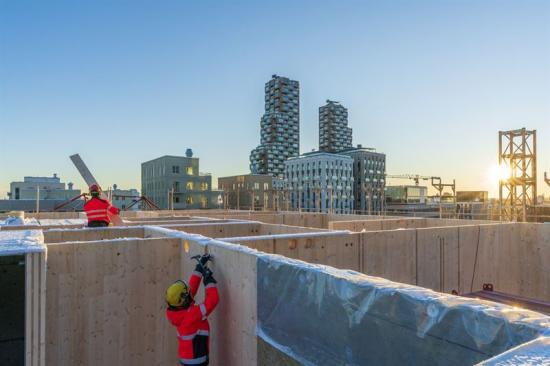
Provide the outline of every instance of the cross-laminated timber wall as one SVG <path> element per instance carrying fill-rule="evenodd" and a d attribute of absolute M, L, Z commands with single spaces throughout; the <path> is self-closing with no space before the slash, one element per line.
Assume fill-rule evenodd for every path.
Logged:
<path fill-rule="evenodd" d="M 48 293 L 48 332 L 55 332 L 55 327 L 60 327 L 57 334 L 53 333 L 51 345 L 48 341 L 46 351 L 49 357 L 50 348 L 62 361 L 48 364 L 70 364 L 62 353 L 67 346 L 66 354 L 74 356 L 78 350 L 82 365 L 127 363 L 132 365 L 173 364 L 176 344 L 175 331 L 164 318 L 163 294 L 166 286 L 176 278 L 187 278 L 194 266 L 189 259 L 189 255 L 202 253 L 207 250 L 215 255 L 213 267 L 221 292 L 221 302 L 211 318 L 212 332 L 212 365 L 249 365 L 260 364 L 256 335 L 258 300 L 264 296 L 257 292 L 264 276 L 258 273 L 258 257 L 264 258 L 278 267 L 281 260 L 301 271 L 305 266 L 312 269 L 305 272 L 303 279 L 325 269 L 314 266 L 308 266 L 279 257 L 261 254 L 246 248 L 180 232 L 150 227 L 144 228 L 126 228 L 129 235 L 148 238 L 49 244 L 48 270 L 55 268 L 62 269 L 57 276 L 57 296 Z M 311 244 L 323 245 L 330 238 L 338 254 L 338 247 L 370 233 L 305 233 L 276 238 L 288 248 L 289 241 L 297 238 L 297 253 L 315 249 Z M 286 282 L 297 295 L 297 300 L 308 299 L 311 293 L 297 281 Z M 124 310 L 123 319 L 108 328 L 106 318 L 114 319 L 112 312 Z M 426 243 L 433 239 L 435 249 L 440 250 L 439 237 L 428 230 Z M 309 258 L 328 259 L 334 254 L 318 251 Z M 52 325 L 49 320 L 51 307 L 59 306 L 56 300 L 65 305 L 54 312 Z M 150 276 L 149 272 L 159 273 L 160 262 L 171 273 Z M 367 327 L 357 334 L 375 334 L 375 328 Z M 388 246 L 371 240 L 371 250 Z M 392 288 L 399 292 L 400 285 L 387 282 L 383 288 Z M 394 235 L 409 230 L 386 231 L 379 235 Z M 71 324 L 83 324 L 83 330 L 73 331 Z M 147 288 L 143 289 L 143 280 L 147 281 L 150 277 L 154 278 Z M 118 339 L 117 350 L 106 339 Z M 167 250 L 164 243 L 174 241 L 174 248 Z M 379 240 L 401 242 L 399 238 L 389 239 L 383 236 Z M 339 324 L 337 319 L 322 317 L 330 323 Z M 89 293 L 80 288 L 80 283 L 92 289 Z M 506 324 L 510 320 L 499 316 L 497 321 Z M 164 256 L 177 259 L 167 265 Z M 79 240 L 72 233 L 64 239 Z M 342 294 L 359 294 L 354 291 L 343 290 Z M 468 299 L 477 309 L 481 304 Z M 282 303 L 282 310 L 293 311 Z M 409 339 L 417 344 L 422 344 L 421 340 Z M 354 277 L 369 282 L 368 277 Z M 132 322 L 129 318 L 146 320 Z M 70 315 L 74 305 L 76 315 Z M 315 236 L 327 238 L 316 241 Z M 509 346 L 500 342 L 502 349 Z M 308 236 L 315 239 L 308 243 Z M 159 342 L 166 342 L 165 349 Z M 400 249 L 396 243 L 395 253 Z M 446 295 L 434 294 L 437 298 Z M 453 319 L 449 326 L 456 325 Z M 102 341 L 94 338 L 101 335 Z M 541 233 L 530 233 L 535 237 Z M 350 267 L 342 263 L 342 268 Z M 143 302 L 134 300 L 145 298 Z M 343 353 L 336 357 L 345 357 Z M 416 357 L 412 352 L 409 357 Z"/>
<path fill-rule="evenodd" d="M 182 269 L 180 240 L 172 238 L 156 239 L 128 239 L 94 242 L 71 242 L 48 245 L 47 297 L 47 324 L 46 328 L 47 350 L 47 365 L 164 365 L 177 364 L 177 347 L 173 330 L 164 317 L 165 305 L 163 295 L 166 288 L 173 280 L 179 278 Z"/>
<path fill-rule="evenodd" d="M 267 253 L 273 253 L 313 263 L 325 264 L 344 269 L 354 269 L 369 275 L 378 276 L 399 282 L 416 285 L 447 293 L 455 291 L 461 294 L 481 290 L 484 283 L 492 283 L 498 291 L 515 295 L 550 301 L 550 272 L 546 264 L 550 261 L 550 225 L 509 223 L 505 224 L 490 224 L 411 229 L 374 231 L 358 233 L 343 232 L 301 233 L 282 235 L 230 238 L 222 240 L 242 244 Z"/>

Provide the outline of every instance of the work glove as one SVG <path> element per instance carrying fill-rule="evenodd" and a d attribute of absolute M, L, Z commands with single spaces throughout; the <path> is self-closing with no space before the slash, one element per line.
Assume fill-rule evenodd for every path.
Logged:
<path fill-rule="evenodd" d="M 211 256 L 208 254 L 204 254 L 198 259 L 197 264 L 194 270 L 200 273 L 204 276 L 205 275 L 205 271 L 206 265 L 209 260 L 211 260 Z"/>
<path fill-rule="evenodd" d="M 210 261 L 212 257 L 211 256 L 210 254 L 205 254 L 201 256 L 199 262 L 202 266 L 204 266 L 206 265 L 208 261 Z"/>
<path fill-rule="evenodd" d="M 213 277 L 213 272 L 207 267 L 202 267 L 204 268 L 203 277 L 203 282 L 204 286 L 207 286 L 209 284 L 216 284 L 217 282 Z"/>

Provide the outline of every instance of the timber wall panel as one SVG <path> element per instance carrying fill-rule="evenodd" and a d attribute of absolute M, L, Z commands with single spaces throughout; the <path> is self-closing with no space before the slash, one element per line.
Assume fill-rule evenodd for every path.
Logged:
<path fill-rule="evenodd" d="M 416 284 L 416 229 L 406 229 L 404 230 L 369 232 L 361 233 L 362 243 L 362 267 L 365 274 L 382 277 L 393 281 L 411 284 Z"/>
<path fill-rule="evenodd" d="M 111 227 L 107 228 L 89 228 L 81 230 L 66 230 L 60 229 L 43 231 L 45 244 L 54 243 L 66 242 L 85 241 L 112 240 L 112 239 L 133 237 L 134 238 L 143 238 L 145 234 L 143 227 Z"/>
<path fill-rule="evenodd" d="M 313 235 L 305 237 L 289 238 L 278 238 L 274 240 L 274 253 L 282 255 L 290 258 L 302 260 L 310 263 L 327 265 L 342 269 L 360 270 L 360 238 L 359 234 L 352 234 L 347 233 L 343 234 L 317 236 Z M 256 244 L 257 250 L 261 249 Z"/>
<path fill-rule="evenodd" d="M 416 255 L 417 281 L 417 285 L 437 291 L 450 293 L 454 290 L 458 291 L 459 285 L 458 254 L 458 227 L 451 227 L 449 228 L 441 228 L 417 229 L 416 243 L 417 257 Z"/>
<path fill-rule="evenodd" d="M 230 366 L 257 365 L 257 348 L 256 329 L 257 311 L 256 256 L 240 249 L 236 246 L 230 248 L 208 240 L 184 240 L 184 246 L 189 246 L 189 253 L 181 252 L 181 262 L 185 264 L 183 272 L 183 278 L 188 280 L 194 267 L 194 263 L 189 259 L 191 255 L 202 254 L 207 251 L 213 255 L 213 262 L 209 264 L 217 281 L 220 294 L 220 303 L 209 317 L 210 329 L 210 347 L 211 365 L 225 365 Z M 197 297 L 198 301 L 203 301 L 204 295 L 204 290 L 202 284 Z M 176 340 L 176 334 L 174 329 L 172 336 Z"/>
<path fill-rule="evenodd" d="M 252 222 L 239 222 L 235 223 L 223 223 L 201 224 L 196 224 L 176 225 L 164 226 L 168 229 L 186 232 L 192 234 L 197 234 L 212 238 L 249 236 L 254 235 L 259 235 L 261 223 Z"/>
<path fill-rule="evenodd" d="M 223 239 L 229 242 L 243 245 L 256 250 L 266 253 L 283 255 L 289 258 L 298 259 L 311 263 L 328 265 L 342 269 L 348 269 L 360 271 L 361 267 L 361 259 L 360 255 L 361 245 L 361 239 L 359 234 L 355 233 L 333 233 L 320 235 L 315 233 L 299 233 L 296 235 L 289 234 L 282 237 L 263 237 L 233 238 Z"/>
<path fill-rule="evenodd" d="M 262 223 L 259 231 L 259 235 L 269 235 L 286 234 L 301 233 L 318 232 L 329 231 L 324 229 L 296 226 L 286 225 L 280 225 L 268 224 Z"/>
<path fill-rule="evenodd" d="M 47 294 L 47 322 L 46 326 L 47 352 L 47 365 L 162 365 L 177 364 L 177 341 L 164 315 L 165 307 L 163 295 L 167 287 L 181 273 L 180 250 L 180 239 L 165 238 L 142 240 L 117 240 L 110 242 L 96 242 L 49 244 L 48 249 Z"/>

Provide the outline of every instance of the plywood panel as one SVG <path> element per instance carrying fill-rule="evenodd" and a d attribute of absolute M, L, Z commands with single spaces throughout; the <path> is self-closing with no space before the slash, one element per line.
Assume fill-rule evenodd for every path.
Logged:
<path fill-rule="evenodd" d="M 165 307 L 163 296 L 166 287 L 180 274 L 180 239 L 141 239 L 97 242 L 52 244 L 48 245 L 47 297 L 46 295 L 48 320 L 46 327 L 47 338 L 47 365 L 112 365 L 121 364 L 144 365 L 177 364 L 177 342 L 164 315 Z"/>
<path fill-rule="evenodd" d="M 167 227 L 168 229 L 182 231 L 193 234 L 197 234 L 212 238 L 233 237 L 249 236 L 254 235 L 259 235 L 260 227 L 261 223 L 247 222 L 241 223 L 219 223 L 195 225 L 191 224 L 187 225 L 171 226 Z"/>
<path fill-rule="evenodd" d="M 525 223 L 523 224 L 514 224 L 517 232 L 516 239 L 504 242 L 502 249 L 503 253 L 501 261 L 506 261 L 508 267 L 511 269 L 510 276 L 506 276 L 506 272 L 499 272 L 499 286 L 496 290 L 502 289 L 518 295 L 539 299 L 545 301 L 550 301 L 550 268 L 548 264 L 550 261 L 550 224 L 535 224 Z"/>
<path fill-rule="evenodd" d="M 437 291 L 451 293 L 453 290 L 458 291 L 459 287 L 458 258 L 458 227 L 452 227 L 448 228 L 430 228 L 417 230 L 417 285 Z"/>
<path fill-rule="evenodd" d="M 287 257 L 302 260 L 311 263 L 328 265 L 342 269 L 350 269 L 359 271 L 360 267 L 359 249 L 360 243 L 360 238 L 359 234 L 354 234 L 343 233 L 331 235 L 314 235 L 314 234 L 303 236 L 279 238 L 275 238 L 275 248 L 274 253 L 282 255 Z M 258 251 L 263 249 L 257 246 Z"/>
<path fill-rule="evenodd" d="M 413 229 L 405 230 L 369 232 L 360 234 L 362 238 L 363 252 L 362 258 L 363 262 L 363 271 L 367 274 L 386 278 L 394 281 L 411 284 L 416 284 L 416 231 Z"/>
<path fill-rule="evenodd" d="M 491 283 L 495 284 L 497 277 L 496 272 L 497 268 L 500 264 L 497 261 L 497 253 L 500 240 L 500 235 L 499 224 L 490 224 L 488 225 L 480 225 L 459 227 L 459 245 L 460 293 L 466 293 L 481 290 L 484 283 Z"/>

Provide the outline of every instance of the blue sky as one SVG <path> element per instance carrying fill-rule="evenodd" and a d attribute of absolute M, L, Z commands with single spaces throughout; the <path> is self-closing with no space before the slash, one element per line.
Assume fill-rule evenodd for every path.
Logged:
<path fill-rule="evenodd" d="M 259 121 L 263 111 L 263 84 L 275 73 L 301 81 L 301 152 L 317 148 L 318 108 L 327 98 L 340 101 L 349 109 L 349 122 L 354 131 L 354 141 L 386 153 L 389 173 L 416 173 L 457 179 L 458 189 L 486 189 L 496 193 L 497 182 L 489 180 L 488 170 L 497 163 L 498 130 L 525 127 L 538 130 L 539 174 L 550 169 L 550 2 L 545 0 L 329 1 L 76 1 L 0 1 L 0 197 L 4 197 L 11 180 L 19 180 L 25 175 L 51 175 L 54 171 L 81 188 L 84 184 L 67 156 L 78 151 L 102 184 L 140 188 L 140 163 L 165 154 L 183 155 L 188 146 L 201 158 L 201 171 L 213 173 L 214 177 L 248 172 L 248 152 L 259 143 Z"/>

